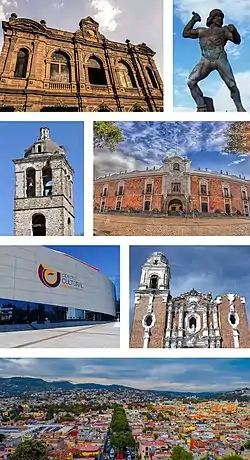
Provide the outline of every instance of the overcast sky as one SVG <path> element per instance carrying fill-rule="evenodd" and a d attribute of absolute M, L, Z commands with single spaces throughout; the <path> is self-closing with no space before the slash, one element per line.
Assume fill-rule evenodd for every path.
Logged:
<path fill-rule="evenodd" d="M 49 27 L 75 32 L 78 28 L 80 19 L 89 16 L 93 17 L 100 25 L 100 30 L 108 39 L 124 43 L 126 39 L 130 39 L 135 44 L 144 42 L 156 52 L 156 62 L 162 75 L 163 48 L 162 5 L 162 0 L 52 0 L 0 0 L 0 20 L 7 20 L 11 12 L 15 12 L 21 17 L 31 18 L 39 22 L 42 19 L 46 20 L 48 28 Z"/>
<path fill-rule="evenodd" d="M 195 111 L 196 107 L 186 83 L 188 76 L 201 57 L 201 53 L 198 40 L 186 39 L 182 37 L 183 28 L 192 17 L 192 11 L 198 12 L 203 20 L 194 27 L 204 26 L 210 11 L 215 8 L 221 8 L 225 15 L 224 25 L 234 24 L 240 33 L 242 40 L 239 46 L 229 42 L 226 47 L 226 49 L 231 66 L 234 72 L 236 81 L 241 93 L 243 104 L 248 111 L 250 110 L 250 85 L 249 87 L 250 73 L 249 48 L 250 44 L 250 0 L 206 0 L 202 1 L 198 0 L 174 0 L 174 68 L 175 86 L 174 90 L 176 111 Z M 206 96 L 214 98 L 215 110 L 224 112 L 229 111 L 236 111 L 233 101 L 231 100 L 229 91 L 217 72 L 213 71 L 210 76 L 200 83 L 200 86 Z"/>
<path fill-rule="evenodd" d="M 232 390 L 249 386 L 250 376 L 250 359 L 160 359 L 156 358 L 150 359 L 118 359 L 114 358 L 88 359 L 36 359 L 25 358 L 21 359 L 0 359 L 0 371 L 1 377 L 10 377 L 17 376 L 42 378 L 46 380 L 67 380 L 75 383 L 79 382 L 83 383 L 120 384 L 141 389 L 148 389 L 182 391 L 209 391 Z"/>
<path fill-rule="evenodd" d="M 242 174 L 250 179 L 250 156 L 240 154 L 242 153 L 228 155 L 225 151 L 226 139 L 225 135 L 232 122 L 159 122 L 155 121 L 147 122 L 124 121 L 115 123 L 123 132 L 124 142 L 118 144 L 116 150 L 112 152 L 106 148 L 102 149 L 95 149 L 95 178 L 103 175 L 127 170 L 153 168 L 151 167 L 161 168 L 163 159 L 176 153 L 188 157 L 191 161 L 191 168 L 196 169 L 201 168 L 220 172 L 220 170 L 227 171 L 231 174 Z"/>
<path fill-rule="evenodd" d="M 130 246 L 130 291 L 131 311 L 133 310 L 134 300 L 134 294 L 133 290 L 137 288 L 140 282 L 141 266 L 152 253 L 156 251 L 163 252 L 169 261 L 171 272 L 171 294 L 175 297 L 192 289 L 193 288 L 203 293 L 211 293 L 213 297 L 220 296 L 227 293 L 232 293 L 237 294 L 246 298 L 246 304 L 249 320 L 250 318 L 250 286 L 249 282 L 250 270 L 250 246 L 142 246 Z"/>

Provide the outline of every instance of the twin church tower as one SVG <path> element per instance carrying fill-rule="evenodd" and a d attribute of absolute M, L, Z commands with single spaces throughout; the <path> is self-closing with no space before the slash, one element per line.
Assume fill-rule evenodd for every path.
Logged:
<path fill-rule="evenodd" d="M 50 137 L 50 130 L 43 126 L 40 130 L 40 136 L 37 141 L 28 148 L 24 154 L 24 158 L 14 160 L 15 170 L 14 220 L 14 235 L 21 236 L 69 236 L 74 235 L 74 221 L 73 188 L 73 178 L 74 172 L 66 157 L 65 148 L 56 144 Z"/>
<path fill-rule="evenodd" d="M 130 342 L 130 347 L 135 348 L 241 348 L 250 347 L 250 334 L 244 298 L 230 293 L 214 299 L 210 293 L 201 293 L 193 289 L 174 298 L 170 292 L 170 268 L 169 263 L 164 254 L 160 252 L 156 252 L 150 255 L 142 267 L 140 283 L 135 291 L 134 314 Z"/>

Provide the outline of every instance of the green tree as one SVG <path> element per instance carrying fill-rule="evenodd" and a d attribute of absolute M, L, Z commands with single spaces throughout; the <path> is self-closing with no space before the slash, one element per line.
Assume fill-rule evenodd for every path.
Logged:
<path fill-rule="evenodd" d="M 246 133 L 246 127 L 245 122 L 234 122 L 229 124 L 229 127 L 225 134 L 226 141 L 225 152 L 233 154 L 241 153 L 245 154 L 249 154 L 250 152 L 250 146 Z"/>
<path fill-rule="evenodd" d="M 94 129 L 93 127 L 94 135 L 94 147 L 99 147 L 103 148 L 106 147 L 111 150 L 115 150 L 117 144 L 123 141 L 123 135 L 121 129 L 114 123 L 116 122 L 100 121 L 102 122 L 94 122 Z"/>
<path fill-rule="evenodd" d="M 54 417 L 54 412 L 53 407 L 50 407 L 48 410 L 47 414 L 46 412 L 46 420 L 52 420 Z"/>
<path fill-rule="evenodd" d="M 147 406 L 147 411 L 150 412 L 154 409 L 154 408 L 153 404 L 149 403 Z"/>
<path fill-rule="evenodd" d="M 17 447 L 15 452 L 11 458 L 11 460 L 49 460 L 48 452 L 46 446 L 42 443 L 39 441 L 35 439 L 30 439 L 24 441 Z"/>
<path fill-rule="evenodd" d="M 250 440 L 247 440 L 244 445 L 245 448 L 249 450 L 250 448 Z"/>
<path fill-rule="evenodd" d="M 224 460 L 245 460 L 244 457 L 239 454 L 229 454 L 231 455 L 227 455 L 222 457 L 223 459 Z"/>
<path fill-rule="evenodd" d="M 171 460 L 193 460 L 193 454 L 181 446 L 175 446 L 172 451 Z"/>

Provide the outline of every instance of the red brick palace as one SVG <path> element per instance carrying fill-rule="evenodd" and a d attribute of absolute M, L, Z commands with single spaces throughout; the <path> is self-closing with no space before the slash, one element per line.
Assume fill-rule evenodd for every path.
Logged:
<path fill-rule="evenodd" d="M 95 179 L 94 186 L 94 210 L 103 212 L 108 211 L 153 212 L 157 213 L 172 214 L 182 211 L 187 212 L 197 211 L 205 213 L 225 213 L 229 215 L 234 214 L 249 216 L 250 180 L 246 180 L 243 176 L 230 175 L 226 172 L 217 172 L 200 169 L 196 170 L 192 169 L 190 159 L 175 155 L 165 159 L 161 168 L 120 172 L 119 174 L 113 174 Z"/>

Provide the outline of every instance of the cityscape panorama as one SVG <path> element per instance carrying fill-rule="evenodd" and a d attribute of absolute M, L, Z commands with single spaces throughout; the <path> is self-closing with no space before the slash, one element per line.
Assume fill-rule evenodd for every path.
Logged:
<path fill-rule="evenodd" d="M 149 460 L 180 460 L 206 459 L 243 460 L 249 458 L 250 448 L 250 397 L 249 380 L 250 374 L 249 359 L 141 359 L 135 358 L 41 359 L 1 359 L 0 398 L 0 459 L 72 460 L 80 458 L 102 460 Z"/>

